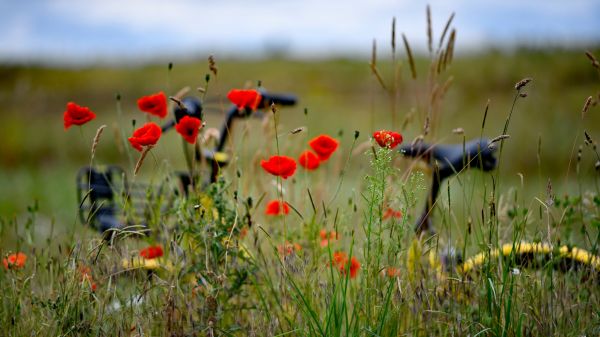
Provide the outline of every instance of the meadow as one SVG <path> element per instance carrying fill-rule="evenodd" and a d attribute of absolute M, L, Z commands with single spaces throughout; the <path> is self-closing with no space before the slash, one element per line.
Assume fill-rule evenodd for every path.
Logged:
<path fill-rule="evenodd" d="M 437 335 L 504 336 L 554 335 L 573 336 L 600 334 L 600 261 L 570 250 L 574 245 L 598 255 L 600 220 L 600 185 L 596 142 L 600 135 L 600 70 L 591 65 L 583 50 L 521 49 L 508 52 L 491 50 L 475 54 L 459 54 L 441 65 L 438 56 L 417 55 L 411 63 L 403 51 L 378 53 L 377 61 L 356 58 L 321 60 L 216 60 L 216 72 L 206 59 L 147 65 L 56 67 L 4 65 L 0 67 L 0 233 L 2 258 L 19 251 L 28 255 L 23 268 L 0 268 L 0 279 L 3 289 L 0 323 L 4 335 L 253 336 L 426 336 Z M 232 161 L 215 184 L 180 195 L 141 197 L 149 212 L 145 220 L 152 233 L 141 237 L 137 228 L 117 232 L 110 241 L 78 219 L 75 176 L 80 166 L 119 164 L 133 182 L 160 185 L 172 178 L 175 171 L 188 169 L 182 148 L 191 150 L 175 132 L 165 133 L 143 162 L 138 175 L 133 174 L 139 154 L 122 139 L 148 120 L 158 121 L 138 110 L 137 98 L 163 90 L 170 97 L 185 87 L 205 102 L 203 134 L 218 127 L 231 104 L 226 96 L 231 89 L 261 87 L 273 92 L 294 93 L 298 98 L 297 106 L 268 108 L 259 116 L 235 124 L 227 151 Z M 433 171 L 424 162 L 403 157 L 398 151 L 379 146 L 372 138 L 375 131 L 384 129 L 400 132 L 408 145 L 421 135 L 426 142 L 458 144 L 483 136 L 491 139 L 504 134 L 511 136 L 498 141 L 500 166 L 494 171 L 465 170 L 443 185 L 431 219 L 436 232 L 416 238 L 412 228 L 423 207 Z M 261 168 L 261 161 L 279 153 L 297 159 L 310 140 L 325 134 L 339 141 L 339 148 L 314 171 L 299 167 L 290 179 L 277 178 Z M 98 117 L 86 125 L 64 129 L 62 117 L 69 100 L 90 107 Z M 461 271 L 443 258 L 451 246 L 466 257 L 481 253 L 470 271 Z M 292 207 L 288 215 L 267 215 L 264 210 L 269 200 L 285 200 Z M 164 255 L 156 260 L 144 258 L 144 247 L 160 245 Z M 99 126 L 107 125 L 92 152 L 92 145 Z M 527 77 L 533 79 L 517 91 L 515 85 Z"/>

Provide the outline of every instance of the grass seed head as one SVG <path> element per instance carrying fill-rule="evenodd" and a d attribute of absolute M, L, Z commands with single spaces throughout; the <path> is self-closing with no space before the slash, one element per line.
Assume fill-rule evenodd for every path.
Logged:
<path fill-rule="evenodd" d="M 525 87 L 528 83 L 532 81 L 532 78 L 524 78 L 515 84 L 515 89 L 518 91 Z"/>

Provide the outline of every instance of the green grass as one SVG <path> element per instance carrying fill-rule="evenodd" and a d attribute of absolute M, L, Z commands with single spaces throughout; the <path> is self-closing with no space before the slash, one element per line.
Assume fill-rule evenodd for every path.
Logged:
<path fill-rule="evenodd" d="M 299 107 L 279 110 L 277 121 L 253 119 L 236 126 L 230 149 L 235 163 L 224 171 L 222 180 L 205 191 L 195 191 L 187 198 L 173 195 L 166 207 L 151 196 L 143 197 L 153 215 L 146 217 L 153 234 L 146 238 L 134 238 L 122 231 L 109 246 L 98 234 L 78 222 L 74 178 L 78 167 L 89 164 L 91 143 L 98 125 L 107 124 L 94 160 L 94 165 L 121 164 L 131 179 L 138 153 L 120 143 L 119 131 L 128 134 L 145 118 L 135 107 L 137 97 L 160 90 L 173 94 L 182 86 L 205 86 L 206 61 L 176 64 L 170 74 L 165 64 L 140 67 L 65 69 L 5 66 L 0 71 L 3 140 L 0 144 L 0 220 L 1 256 L 20 250 L 29 256 L 24 269 L 0 271 L 0 283 L 4 286 L 0 307 L 0 324 L 7 335 L 125 335 L 322 336 L 469 335 L 473 336 L 594 335 L 600 333 L 599 271 L 590 265 L 576 266 L 564 262 L 557 247 L 574 245 L 598 253 L 600 219 L 599 174 L 593 167 L 598 158 L 592 147 L 584 145 L 583 129 L 595 139 L 600 137 L 598 105 L 593 105 L 583 121 L 580 115 L 584 100 L 600 91 L 600 79 L 581 51 L 521 50 L 511 54 L 495 52 L 457 57 L 446 70 L 428 82 L 429 59 L 417 58 L 417 81 L 409 79 L 408 62 L 402 61 L 396 101 L 397 125 L 392 125 L 392 101 L 373 77 L 366 60 L 347 59 L 311 61 L 266 60 L 260 61 L 216 60 L 220 71 L 206 86 L 214 109 L 206 112 L 207 127 L 218 127 L 230 88 L 261 82 L 267 89 L 298 94 Z M 369 138 L 373 131 L 384 128 L 399 130 L 407 143 L 421 133 L 427 111 L 435 106 L 440 115 L 426 141 L 456 143 L 483 135 L 492 138 L 501 134 L 515 95 L 514 84 L 526 76 L 534 79 L 524 90 L 529 96 L 517 99 L 502 152 L 500 169 L 492 173 L 464 172 L 443 185 L 432 219 L 438 234 L 415 240 L 412 227 L 420 212 L 431 172 L 392 151 L 370 148 Z M 260 169 L 259 160 L 279 152 L 296 158 L 310 138 L 324 132 L 340 140 L 340 149 L 315 172 L 297 171 L 294 177 L 281 182 Z M 525 240 L 554 244 L 553 255 L 533 257 L 531 269 L 515 255 L 486 258 L 475 271 L 466 275 L 443 270 L 439 256 L 450 246 L 468 256 Z M 135 181 L 158 184 L 185 166 L 179 135 L 169 133 L 152 149 Z M 61 116 L 68 100 L 92 107 L 99 119 L 81 128 L 63 130 Z M 135 260 L 140 248 L 151 243 L 162 244 L 166 252 L 157 271 L 126 268 L 122 263 Z M 355 279 L 331 264 L 338 250 L 357 258 L 362 265 Z M 273 218 L 263 215 L 267 200 L 284 197 L 295 209 L 286 217 Z M 452 76 L 454 82 L 443 99 L 428 100 L 432 83 L 444 83 Z M 327 247 L 320 247 L 319 230 L 338 231 L 340 238 Z M 79 271 L 80 266 L 89 266 L 98 288 L 93 293 Z M 303 249 L 281 257 L 277 250 L 286 241 L 300 244 Z M 392 64 L 381 59 L 377 66 L 387 84 L 392 79 Z M 403 211 L 402 219 L 382 219 L 387 204 Z M 398 267 L 399 277 L 381 276 L 386 267 Z M 121 96 L 122 121 L 118 124 L 116 94 Z M 308 129 L 295 135 L 287 132 L 302 125 Z M 491 100 L 484 129 L 482 125 L 487 100 Z M 451 131 L 463 127 L 464 136 Z"/>

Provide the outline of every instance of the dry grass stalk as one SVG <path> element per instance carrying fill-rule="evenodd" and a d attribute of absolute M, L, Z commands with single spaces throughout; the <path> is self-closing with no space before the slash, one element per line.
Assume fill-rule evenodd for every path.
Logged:
<path fill-rule="evenodd" d="M 454 18 L 455 14 L 454 11 L 450 16 L 445 26 L 439 41 L 438 49 L 441 49 L 441 47 L 443 44 L 443 42 L 451 24 Z"/>
<path fill-rule="evenodd" d="M 218 69 L 215 62 L 214 57 L 213 55 L 209 55 L 208 60 L 209 65 L 209 69 L 216 77 L 217 75 Z"/>
<path fill-rule="evenodd" d="M 179 90 L 174 96 L 176 98 L 180 100 L 184 98 L 187 93 L 191 90 L 189 86 L 186 86 Z"/>
<path fill-rule="evenodd" d="M 107 127 L 106 125 L 102 125 L 97 129 L 93 142 L 91 150 L 91 160 L 92 162 L 95 156 L 96 149 L 98 145 L 99 141 L 104 129 Z"/>
<path fill-rule="evenodd" d="M 376 61 L 377 57 L 376 50 L 376 41 L 374 38 L 373 42 L 372 51 L 372 55 L 370 64 L 370 68 L 372 72 L 375 76 L 378 82 L 384 90 L 388 90 L 376 66 Z"/>
<path fill-rule="evenodd" d="M 406 51 L 411 71 L 412 78 L 415 79 L 417 78 L 416 68 L 413 56 L 408 42 L 406 37 L 403 33 L 402 36 L 403 41 Z"/>
<path fill-rule="evenodd" d="M 139 159 L 136 164 L 134 170 L 134 176 L 136 176 L 137 175 L 146 156 L 149 151 L 155 146 L 152 145 L 151 145 L 144 147 L 144 148 Z"/>
<path fill-rule="evenodd" d="M 583 107 L 582 112 L 582 119 L 583 119 L 588 111 L 590 106 L 592 102 L 592 96 L 589 96 L 586 100 Z"/>
<path fill-rule="evenodd" d="M 453 59 L 454 49 L 456 38 L 456 31 L 457 30 L 453 29 L 450 34 L 450 36 L 444 54 L 444 63 L 445 67 L 451 63 Z"/>
<path fill-rule="evenodd" d="M 432 47 L 432 42 L 433 38 L 432 31 L 432 22 L 430 6 L 428 4 L 426 8 L 427 20 L 427 29 L 428 45 L 428 49 L 431 54 L 433 50 Z"/>
<path fill-rule="evenodd" d="M 510 135 L 506 134 L 502 135 L 500 135 L 492 139 L 489 144 L 491 144 L 490 145 L 502 140 L 510 138 Z"/>
<path fill-rule="evenodd" d="M 169 99 L 177 104 L 180 109 L 185 109 L 185 107 L 179 98 L 174 96 L 169 96 Z"/>
<path fill-rule="evenodd" d="M 592 66 L 597 69 L 600 70 L 600 64 L 593 54 L 590 51 L 586 51 L 585 54 L 591 62 Z"/>
<path fill-rule="evenodd" d="M 396 47 L 396 19 L 397 18 L 393 17 L 392 23 L 391 40 L 392 54 L 395 55 Z"/>
<path fill-rule="evenodd" d="M 524 78 L 515 84 L 515 88 L 518 92 L 519 91 L 523 88 L 530 82 L 531 82 L 532 78 Z"/>
<path fill-rule="evenodd" d="M 464 134 L 464 129 L 459 127 L 460 128 L 456 128 L 452 130 L 452 133 L 455 134 L 460 135 Z"/>

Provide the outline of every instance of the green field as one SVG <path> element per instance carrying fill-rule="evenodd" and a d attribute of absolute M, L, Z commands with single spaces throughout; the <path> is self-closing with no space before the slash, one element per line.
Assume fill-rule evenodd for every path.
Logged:
<path fill-rule="evenodd" d="M 294 60 L 217 60 L 218 73 L 206 83 L 207 60 L 174 62 L 172 69 L 165 64 L 60 68 L 16 65 L 0 65 L 0 255 L 22 250 L 40 271 L 36 279 L 32 266 L 18 274 L 2 270 L 0 280 L 9 294 L 3 299 L 0 323 L 15 335 L 45 334 L 36 321 L 48 326 L 48 335 L 197 335 L 402 335 L 456 335 L 507 336 L 530 335 L 594 335 L 600 332 L 598 271 L 591 266 L 562 273 L 546 262 L 539 271 L 514 270 L 512 265 L 493 258 L 482 264 L 483 271 L 459 286 L 428 262 L 429 252 L 440 252 L 451 244 L 468 255 L 524 240 L 577 246 L 598 253 L 600 219 L 600 170 L 594 167 L 599 158 L 594 146 L 585 144 L 584 130 L 594 141 L 600 140 L 600 71 L 592 67 L 583 50 L 517 50 L 510 52 L 492 51 L 458 55 L 439 75 L 426 55 L 415 59 L 416 79 L 411 78 L 410 63 L 399 53 L 396 65 L 384 54 L 376 65 L 386 87 L 395 89 L 392 95 L 375 79 L 368 59 Z M 225 200 L 221 224 L 186 211 L 194 203 L 203 200 L 200 194 L 159 215 L 152 221 L 156 233 L 145 241 L 171 246 L 167 256 L 176 269 L 121 277 L 120 259 L 136 254 L 145 240 L 124 239 L 115 246 L 102 245 L 100 235 L 78 222 L 75 177 L 78 168 L 89 164 L 92 141 L 99 125 L 107 124 L 95 154 L 94 165 L 119 164 L 131 177 L 138 154 L 121 140 L 147 119 L 135 106 L 138 97 L 159 91 L 172 95 L 185 86 L 200 98 L 198 87 L 206 88 L 205 128 L 218 128 L 228 103 L 226 95 L 231 88 L 256 87 L 259 83 L 270 91 L 296 94 L 300 104 L 277 111 L 277 145 L 272 118 L 253 118 L 236 125 L 228 150 L 236 161 L 222 173 L 228 187 L 210 196 L 214 200 Z M 428 112 L 433 113 L 427 143 L 459 143 L 482 135 L 490 139 L 500 135 L 513 108 L 499 168 L 493 173 L 466 172 L 442 186 L 441 199 L 432 217 L 439 234 L 419 244 L 412 240 L 411 229 L 421 210 L 431 171 L 393 152 L 392 166 L 372 158 L 370 137 L 375 130 L 390 129 L 403 133 L 405 144 L 422 134 Z M 340 148 L 324 167 L 311 174 L 301 171 L 285 183 L 286 197 L 299 213 L 274 221 L 262 213 L 267 199 L 277 198 L 275 182 L 260 169 L 259 161 L 278 151 L 297 157 L 309 139 L 324 132 L 340 140 Z M 171 171 L 187 169 L 178 134 L 169 132 L 152 151 L 135 182 L 160 183 Z M 338 229 L 345 252 L 352 248 L 363 264 L 357 280 L 334 276 L 326 261 L 333 251 L 321 250 L 315 242 L 320 228 Z M 212 235 L 221 240 L 244 213 L 243 197 L 263 202 L 250 210 L 256 224 L 235 249 L 201 243 Z M 99 117 L 81 128 L 63 129 L 62 114 L 68 101 L 91 107 Z M 372 233 L 363 229 L 366 223 L 382 224 L 380 209 L 386 203 L 403 210 L 402 220 Z M 91 265 L 100 287 L 94 294 L 78 284 L 75 264 Z M 275 246 L 288 240 L 300 243 L 304 249 L 290 260 L 277 258 Z M 398 265 L 402 272 L 395 283 L 378 276 L 385 265 Z M 533 79 L 516 99 L 515 84 L 524 77 Z M 138 307 L 131 304 L 133 294 L 148 294 Z M 583 103 L 589 95 L 594 99 L 583 119 Z M 425 173 L 423 181 L 409 176 L 412 171 Z M 123 305 L 122 314 L 111 306 L 117 301 Z M 306 127 L 302 133 L 290 134 L 297 127 Z M 199 286 L 201 295 L 189 296 Z M 215 227 L 214 233 L 197 229 Z M 246 245 L 252 258 L 244 257 Z M 23 292 L 35 294 L 28 300 Z M 180 231 L 170 228 L 176 222 Z"/>

